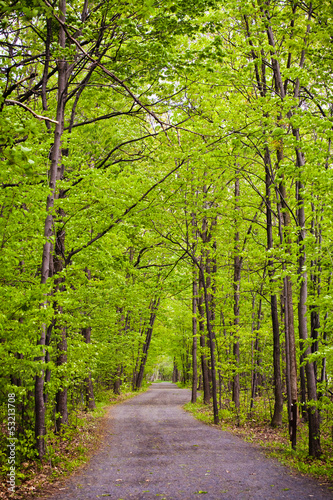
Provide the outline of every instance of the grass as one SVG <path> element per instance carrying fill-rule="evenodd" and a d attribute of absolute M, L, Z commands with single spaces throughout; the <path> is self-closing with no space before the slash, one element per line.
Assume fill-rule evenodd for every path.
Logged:
<path fill-rule="evenodd" d="M 217 426 L 224 430 L 232 432 L 247 441 L 265 448 L 267 455 L 277 458 L 283 464 L 294 469 L 303 474 L 309 475 L 318 479 L 324 484 L 333 490 L 333 470 L 332 439 L 331 428 L 324 424 L 322 425 L 321 434 L 322 455 L 320 459 L 314 459 L 308 455 L 308 427 L 306 423 L 302 422 L 298 425 L 297 442 L 297 450 L 292 450 L 289 439 L 286 415 L 284 415 L 284 424 L 279 428 L 271 428 L 269 415 L 265 414 L 263 407 L 263 402 L 258 399 L 256 402 L 256 409 L 250 414 L 245 414 L 237 413 L 231 408 L 225 407 L 219 411 L 221 422 Z M 213 425 L 213 411 L 211 405 L 204 405 L 200 398 L 196 404 L 189 403 L 184 406 L 185 410 L 193 414 L 193 416 L 209 425 Z"/>
<path fill-rule="evenodd" d="M 99 394 L 95 410 L 91 412 L 77 411 L 66 431 L 60 436 L 50 432 L 47 441 L 47 454 L 42 464 L 39 460 L 32 460 L 24 462 L 16 472 L 16 478 L 19 483 L 14 494 L 8 492 L 5 475 L 2 479 L 0 486 L 0 499 L 27 500 L 36 498 L 43 490 L 43 494 L 51 493 L 54 489 L 56 482 L 84 465 L 100 444 L 104 434 L 106 413 L 110 405 L 118 404 L 136 395 L 138 392 L 127 392 L 116 396 L 112 391 L 105 391 Z"/>

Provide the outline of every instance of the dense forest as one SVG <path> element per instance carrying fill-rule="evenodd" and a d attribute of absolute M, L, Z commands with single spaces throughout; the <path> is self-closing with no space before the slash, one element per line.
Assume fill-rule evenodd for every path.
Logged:
<path fill-rule="evenodd" d="M 48 455 L 48 435 L 61 432 L 70 423 L 77 407 L 94 408 L 94 393 L 104 386 L 118 392 L 126 385 L 138 390 L 153 373 L 192 385 L 192 402 L 196 401 L 198 388 L 202 391 L 204 404 L 212 405 L 214 423 L 218 423 L 227 407 L 236 417 L 252 410 L 264 396 L 271 403 L 271 426 L 289 425 L 292 443 L 295 448 L 297 422 L 307 422 L 310 457 L 321 456 L 323 431 L 332 439 L 333 417 L 332 214 L 333 58 L 333 4 L 326 0 L 267 0 L 14 0 L 0 2 L 1 54 L 1 146 L 0 220 L 1 354 L 0 395 L 3 420 L 2 455 L 6 459 L 8 402 L 16 405 L 17 462 Z"/>

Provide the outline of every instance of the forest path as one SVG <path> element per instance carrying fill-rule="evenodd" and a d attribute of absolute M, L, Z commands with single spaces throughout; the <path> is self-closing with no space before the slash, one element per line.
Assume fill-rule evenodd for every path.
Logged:
<path fill-rule="evenodd" d="M 106 422 L 107 427 L 103 445 L 82 470 L 67 480 L 58 494 L 52 496 L 49 500 L 84 500 L 109 498 L 117 500 L 138 499 L 195 499 L 200 498 L 226 500 L 274 500 L 285 499 L 302 500 L 310 498 L 314 500 L 333 499 L 333 494 L 313 480 L 299 476 L 291 476 L 287 468 L 268 458 L 254 446 L 229 433 L 207 425 L 197 420 L 179 407 L 190 400 L 190 391 L 181 389 L 170 383 L 153 384 L 148 391 L 110 409 Z"/>

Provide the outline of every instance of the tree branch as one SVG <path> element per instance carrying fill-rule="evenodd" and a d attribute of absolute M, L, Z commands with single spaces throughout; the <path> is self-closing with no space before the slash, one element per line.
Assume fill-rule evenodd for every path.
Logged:
<path fill-rule="evenodd" d="M 58 124 L 58 121 L 54 120 L 44 116 L 39 115 L 36 113 L 30 108 L 21 102 L 13 100 L 6 99 L 4 102 L 5 104 L 12 105 L 17 105 L 23 108 L 28 111 L 39 120 L 45 120 L 53 123 Z"/>

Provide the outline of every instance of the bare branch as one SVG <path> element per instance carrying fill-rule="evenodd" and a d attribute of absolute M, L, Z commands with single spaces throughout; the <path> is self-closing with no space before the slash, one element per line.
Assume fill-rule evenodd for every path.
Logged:
<path fill-rule="evenodd" d="M 24 104 L 18 101 L 8 99 L 4 101 L 5 104 L 12 105 L 17 105 L 23 108 L 28 111 L 39 120 L 45 120 L 53 123 L 58 124 L 58 121 L 54 120 L 44 116 L 39 115 L 34 111 L 30 108 Z"/>

